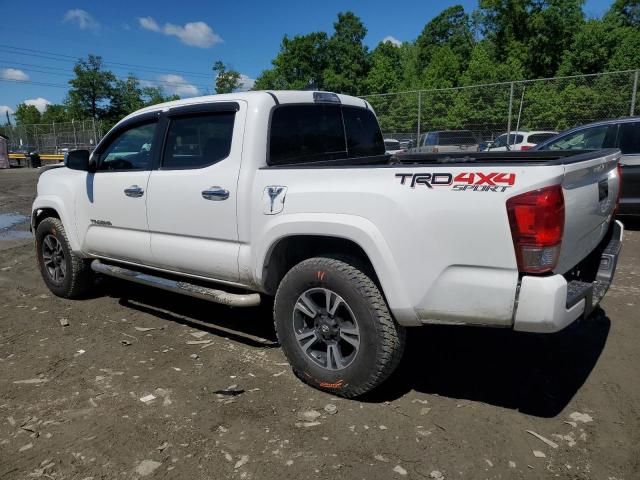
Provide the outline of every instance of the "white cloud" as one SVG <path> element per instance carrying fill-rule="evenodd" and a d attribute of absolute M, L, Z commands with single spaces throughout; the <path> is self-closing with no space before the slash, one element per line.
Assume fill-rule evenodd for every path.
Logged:
<path fill-rule="evenodd" d="M 255 83 L 255 79 L 251 78 L 247 75 L 241 74 L 240 77 L 240 86 L 237 91 L 247 91 L 252 89 Z"/>
<path fill-rule="evenodd" d="M 387 36 L 382 39 L 382 43 L 384 43 L 388 42 L 398 47 L 402 45 L 402 42 L 396 38 L 390 35 Z"/>
<path fill-rule="evenodd" d="M 6 112 L 10 113 L 9 114 L 9 115 L 13 115 L 15 113 L 13 109 L 8 106 L 4 105 L 0 105 L 0 121 L 4 121 L 6 118 Z"/>
<path fill-rule="evenodd" d="M 29 80 L 29 76 L 23 71 L 18 69 L 11 68 L 8 68 L 0 70 L 0 78 L 5 80 L 24 81 Z"/>
<path fill-rule="evenodd" d="M 72 9 L 67 11 L 64 17 L 64 21 L 74 23 L 78 25 L 81 30 L 97 30 L 100 28 L 100 24 L 86 11 L 81 9 Z"/>
<path fill-rule="evenodd" d="M 32 105 L 36 107 L 40 113 L 42 113 L 46 110 L 47 106 L 51 104 L 52 102 L 44 98 L 40 97 L 37 98 L 24 100 L 26 101 L 22 102 L 27 105 Z"/>
<path fill-rule="evenodd" d="M 145 29 L 156 32 L 160 32 L 160 28 L 156 21 L 151 17 L 141 17 L 139 19 L 138 18 L 140 26 L 144 29 Z"/>
<path fill-rule="evenodd" d="M 157 77 L 160 86 L 170 94 L 176 94 L 182 97 L 190 97 L 197 96 L 199 92 L 198 88 L 194 85 L 187 82 L 185 78 L 179 75 L 171 74 L 164 75 L 161 75 Z"/>
<path fill-rule="evenodd" d="M 153 17 L 138 17 L 139 24 L 141 28 L 170 36 L 175 36 L 181 40 L 184 44 L 203 48 L 207 48 L 219 43 L 223 43 L 223 39 L 213 31 L 209 25 L 201 21 L 187 23 L 183 26 L 166 23 L 161 27 Z"/>

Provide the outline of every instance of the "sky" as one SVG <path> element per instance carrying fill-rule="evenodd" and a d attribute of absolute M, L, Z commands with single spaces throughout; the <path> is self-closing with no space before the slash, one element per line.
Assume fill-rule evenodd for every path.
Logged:
<path fill-rule="evenodd" d="M 19 103 L 33 104 L 42 111 L 50 103 L 63 102 L 75 60 L 91 53 L 102 56 L 107 67 L 121 78 L 132 72 L 146 85 L 162 86 L 167 93 L 176 93 L 182 97 L 213 93 L 213 61 L 220 60 L 241 73 L 245 88 L 250 88 L 254 79 L 265 69 L 270 68 L 272 60 L 278 52 L 282 37 L 318 31 L 331 32 L 338 12 L 351 10 L 362 19 L 368 31 L 365 42 L 371 49 L 384 39 L 395 41 L 414 41 L 427 22 L 448 6 L 461 3 L 468 12 L 477 7 L 477 0 L 429 2 L 425 1 L 397 0 L 393 2 L 376 0 L 350 1 L 324 0 L 320 2 L 281 1 L 261 2 L 253 0 L 243 2 L 139 0 L 108 0 L 101 2 L 31 0 L 19 2 L 0 2 L 4 19 L 12 19 L 0 28 L 0 122 L 4 123 L 5 111 L 13 112 Z M 590 17 L 599 16 L 609 8 L 611 0 L 586 0 L 585 13 Z"/>

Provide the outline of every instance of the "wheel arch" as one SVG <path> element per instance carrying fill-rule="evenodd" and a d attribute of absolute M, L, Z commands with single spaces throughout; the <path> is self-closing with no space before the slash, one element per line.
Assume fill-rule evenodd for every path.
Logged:
<path fill-rule="evenodd" d="M 72 221 L 73 217 L 72 213 L 67 213 L 63 203 L 59 198 L 47 195 L 37 197 L 32 207 L 31 220 L 31 227 L 34 235 L 38 225 L 44 218 L 51 217 L 59 219 L 62 223 L 65 229 L 72 251 L 80 251 L 80 244 L 77 237 L 75 226 L 75 222 Z"/>
<path fill-rule="evenodd" d="M 405 325 L 419 325 L 416 314 L 402 286 L 403 282 L 392 253 L 382 234 L 375 225 L 365 218 L 348 215 L 308 214 L 296 214 L 281 217 L 280 222 L 259 236 L 262 249 L 256 256 L 255 278 L 266 294 L 274 294 L 284 275 L 295 265 L 305 259 L 323 255 L 352 257 L 358 260 L 358 267 L 368 272 L 379 286 L 397 321 Z"/>

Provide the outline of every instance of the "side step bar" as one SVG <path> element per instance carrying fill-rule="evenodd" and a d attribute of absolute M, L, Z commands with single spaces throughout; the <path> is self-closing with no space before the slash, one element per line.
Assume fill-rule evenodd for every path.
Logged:
<path fill-rule="evenodd" d="M 246 294 L 235 294 L 182 281 L 177 281 L 128 269 L 113 265 L 103 263 L 98 260 L 94 260 L 91 264 L 91 269 L 98 273 L 173 292 L 222 304 L 235 307 L 253 307 L 260 304 L 260 296 L 258 293 Z"/>

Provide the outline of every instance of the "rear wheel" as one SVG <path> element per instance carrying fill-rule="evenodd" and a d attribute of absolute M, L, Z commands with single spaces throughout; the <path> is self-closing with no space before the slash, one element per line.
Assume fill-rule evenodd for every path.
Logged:
<path fill-rule="evenodd" d="M 382 383 L 395 369 L 403 352 L 406 331 L 392 319 L 385 301 L 373 280 L 350 261 L 324 257 L 317 257 L 303 261 L 288 272 L 279 286 L 274 307 L 275 323 L 279 341 L 294 371 L 300 378 L 314 387 L 346 397 L 356 397 L 373 389 Z"/>
<path fill-rule="evenodd" d="M 87 292 L 93 284 L 93 276 L 88 261 L 73 253 L 70 247 L 67 236 L 61 221 L 53 217 L 49 217 L 42 220 L 37 227 L 35 237 L 36 253 L 43 280 L 51 292 L 58 296 L 66 298 L 76 298 Z"/>

